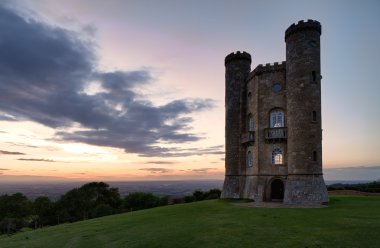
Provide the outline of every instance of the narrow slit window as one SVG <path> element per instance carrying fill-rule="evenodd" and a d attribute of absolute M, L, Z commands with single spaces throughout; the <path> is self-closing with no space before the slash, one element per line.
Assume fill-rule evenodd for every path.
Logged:
<path fill-rule="evenodd" d="M 313 161 L 317 161 L 317 152 L 315 151 L 313 151 L 313 158 L 312 156 Z"/>
<path fill-rule="evenodd" d="M 254 120 L 253 115 L 249 115 L 248 122 L 249 120 L 248 127 L 248 131 L 254 131 Z"/>
<path fill-rule="evenodd" d="M 251 152 L 249 151 L 248 150 L 247 157 L 247 167 L 252 167 L 253 165 L 253 156 Z"/>
<path fill-rule="evenodd" d="M 316 111 L 312 111 L 312 120 L 313 122 L 317 122 L 317 115 Z"/>
<path fill-rule="evenodd" d="M 316 72 L 317 71 L 312 71 L 312 82 L 315 83 L 316 83 L 317 80 L 315 79 L 317 79 Z"/>

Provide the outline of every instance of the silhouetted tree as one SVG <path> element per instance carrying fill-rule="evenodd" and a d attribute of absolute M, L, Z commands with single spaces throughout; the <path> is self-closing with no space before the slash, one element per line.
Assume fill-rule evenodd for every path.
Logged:
<path fill-rule="evenodd" d="M 51 201 L 48 197 L 44 196 L 40 196 L 35 199 L 33 203 L 33 212 L 36 217 L 34 227 L 42 227 L 46 225 L 52 225 L 56 223 L 55 217 L 56 211 L 54 202 Z"/>
<path fill-rule="evenodd" d="M 196 202 L 197 201 L 201 201 L 205 199 L 206 197 L 205 193 L 199 190 L 197 190 L 193 192 L 193 196 Z"/>
<path fill-rule="evenodd" d="M 206 193 L 206 197 L 204 198 L 209 199 L 219 199 L 221 195 L 221 190 L 219 189 L 211 189 L 207 192 Z"/>
<path fill-rule="evenodd" d="M 131 193 L 126 196 L 125 197 L 123 201 L 123 208 L 128 211 L 132 211 L 144 209 L 151 208 L 159 206 L 160 201 L 159 197 L 155 196 L 151 193 L 137 192 L 133 193 Z"/>
<path fill-rule="evenodd" d="M 27 197 L 20 193 L 18 193 L 11 195 L 4 195 L 0 196 L 0 222 L 1 232 L 9 234 L 17 231 L 23 227 L 24 225 L 28 224 L 28 218 L 32 212 L 32 207 L 30 202 Z"/>
<path fill-rule="evenodd" d="M 93 183 L 88 183 L 78 188 L 71 190 L 62 196 L 61 197 L 58 202 L 58 214 L 57 219 L 59 219 L 59 222 L 83 220 L 90 218 L 97 217 L 100 210 L 95 210 L 97 206 L 102 205 L 103 210 L 105 209 L 105 205 L 109 206 L 108 210 L 109 214 L 118 213 L 122 201 L 121 200 L 120 195 L 117 188 L 110 188 L 109 185 L 103 182 L 91 182 Z"/>

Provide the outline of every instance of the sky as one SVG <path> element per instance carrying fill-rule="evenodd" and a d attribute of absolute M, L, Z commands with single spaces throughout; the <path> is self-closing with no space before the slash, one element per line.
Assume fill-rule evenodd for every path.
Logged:
<path fill-rule="evenodd" d="M 224 179 L 224 57 L 233 51 L 248 51 L 252 56 L 252 70 L 259 64 L 271 63 L 285 60 L 284 34 L 287 27 L 300 20 L 314 19 L 322 23 L 321 50 L 322 89 L 323 165 L 326 180 L 380 180 L 379 130 L 380 118 L 380 85 L 377 74 L 380 70 L 380 1 L 357 1 L 341 0 L 319 1 L 248 1 L 242 0 L 232 1 L 210 0 L 197 1 L 165 0 L 156 1 L 142 0 L 121 1 L 73 0 L 60 1 L 46 0 L 14 0 L 0 2 L 0 125 L 0 181 L 45 180 L 153 180 Z"/>

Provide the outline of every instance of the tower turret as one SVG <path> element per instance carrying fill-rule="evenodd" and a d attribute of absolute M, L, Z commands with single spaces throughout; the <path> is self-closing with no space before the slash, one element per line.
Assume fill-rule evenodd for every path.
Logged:
<path fill-rule="evenodd" d="M 245 151 L 241 148 L 240 135 L 244 130 L 246 115 L 246 81 L 251 70 L 251 55 L 245 52 L 236 52 L 228 55 L 225 59 L 225 111 L 225 116 L 226 120 L 225 125 L 225 144 L 226 148 L 225 159 L 225 178 L 222 195 L 222 198 L 236 198 L 240 197 L 241 188 L 244 187 L 244 176 L 242 173 L 242 164 L 245 165 Z"/>
<path fill-rule="evenodd" d="M 288 131 L 287 150 L 288 178 L 286 179 L 284 202 L 293 204 L 312 203 L 320 203 L 329 201 L 322 173 L 322 144 L 321 113 L 321 76 L 320 53 L 320 44 L 321 26 L 318 21 L 308 20 L 307 22 L 299 21 L 298 24 L 292 24 L 285 32 L 286 51 L 287 111 L 287 125 Z"/>

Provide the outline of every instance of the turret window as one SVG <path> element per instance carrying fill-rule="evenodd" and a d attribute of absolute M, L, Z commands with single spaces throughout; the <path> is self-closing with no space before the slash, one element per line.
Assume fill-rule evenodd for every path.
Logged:
<path fill-rule="evenodd" d="M 248 151 L 247 156 L 247 167 L 252 167 L 253 165 L 253 156 L 251 152 L 252 151 Z"/>
<path fill-rule="evenodd" d="M 312 83 L 317 83 L 317 76 L 316 71 L 312 71 Z"/>
<path fill-rule="evenodd" d="M 279 148 L 274 148 L 272 152 L 272 164 L 283 164 L 283 153 L 281 149 Z"/>
<path fill-rule="evenodd" d="M 283 127 L 284 127 L 284 112 L 281 110 L 273 110 L 270 114 L 270 128 Z"/>
<path fill-rule="evenodd" d="M 252 114 L 250 114 L 248 118 L 248 131 L 254 131 L 254 119 Z"/>
<path fill-rule="evenodd" d="M 315 151 L 313 151 L 313 155 L 312 160 L 316 162 L 317 160 L 317 152 Z"/>
<path fill-rule="evenodd" d="M 316 111 L 312 111 L 311 114 L 312 123 L 313 122 L 317 122 L 317 112 Z"/>

